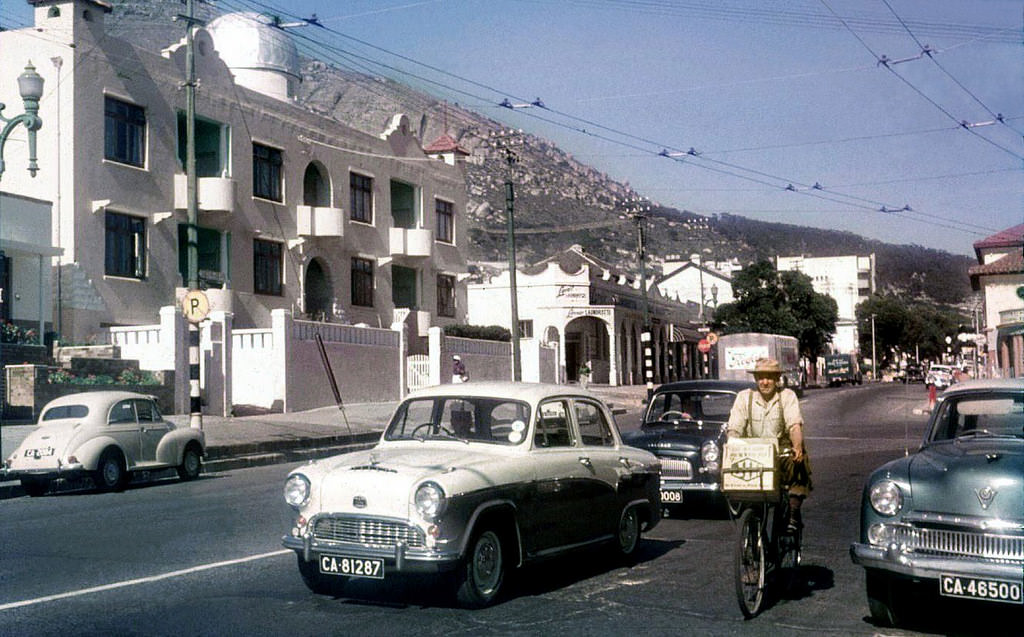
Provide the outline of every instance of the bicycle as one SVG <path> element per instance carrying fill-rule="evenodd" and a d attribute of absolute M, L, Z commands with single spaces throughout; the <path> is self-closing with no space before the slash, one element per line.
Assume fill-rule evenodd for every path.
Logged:
<path fill-rule="evenodd" d="M 730 514 L 738 510 L 738 529 L 734 552 L 735 582 L 736 595 L 741 611 L 746 619 L 754 618 L 762 610 L 770 584 L 777 584 L 779 589 L 788 590 L 801 559 L 802 523 L 793 534 L 787 531 L 790 510 L 787 484 L 774 485 L 782 459 L 792 457 L 792 450 L 784 450 L 776 455 L 771 444 L 774 461 L 771 466 L 752 466 L 748 463 L 741 463 L 739 467 L 723 468 L 723 491 L 729 503 Z M 726 475 L 735 475 L 744 480 L 751 488 L 736 490 L 725 488 Z"/>

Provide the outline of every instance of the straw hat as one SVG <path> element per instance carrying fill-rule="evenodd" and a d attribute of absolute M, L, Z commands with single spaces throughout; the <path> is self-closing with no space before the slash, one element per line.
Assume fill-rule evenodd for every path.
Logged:
<path fill-rule="evenodd" d="M 770 358 L 761 358 L 756 361 L 754 369 L 747 372 L 756 375 L 782 375 L 782 368 L 777 360 Z"/>

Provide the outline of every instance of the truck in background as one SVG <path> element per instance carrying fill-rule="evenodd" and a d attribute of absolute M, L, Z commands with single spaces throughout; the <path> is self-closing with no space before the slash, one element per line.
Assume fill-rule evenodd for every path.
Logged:
<path fill-rule="evenodd" d="M 783 371 L 782 378 L 783 386 L 791 388 L 799 395 L 803 394 L 802 377 L 800 370 L 799 344 L 795 337 L 785 335 L 749 332 L 721 335 L 717 343 L 718 378 L 726 380 L 753 380 L 749 371 L 754 369 L 755 362 L 761 358 L 773 358 L 779 361 Z"/>
<path fill-rule="evenodd" d="M 858 385 L 862 384 L 863 380 L 856 354 L 848 353 L 846 354 L 830 354 L 825 356 L 825 375 L 827 384 L 831 387 L 840 386 L 847 383 L 851 385 Z"/>

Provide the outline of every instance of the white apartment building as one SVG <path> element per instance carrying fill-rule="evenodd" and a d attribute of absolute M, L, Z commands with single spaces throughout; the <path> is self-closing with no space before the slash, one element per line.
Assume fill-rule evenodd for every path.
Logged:
<path fill-rule="evenodd" d="M 810 276 L 815 291 L 833 298 L 838 305 L 838 318 L 832 344 L 833 350 L 838 353 L 848 353 L 859 352 L 860 329 L 857 323 L 855 312 L 856 306 L 876 291 L 875 266 L 875 254 L 865 256 L 810 257 L 800 256 L 787 257 L 777 256 L 775 268 L 779 271 L 798 271 Z"/>
<path fill-rule="evenodd" d="M 521 336 L 558 344 L 562 369 L 567 380 L 577 380 L 580 366 L 585 365 L 592 370 L 591 378 L 595 383 L 616 385 L 643 384 L 643 349 L 641 341 L 643 322 L 643 291 L 637 278 L 618 271 L 608 264 L 587 253 L 578 244 L 534 265 L 517 269 L 516 282 L 517 306 Z M 652 382 L 659 383 L 696 377 L 700 372 L 700 358 L 696 346 L 702 335 L 697 329 L 697 307 L 665 297 L 648 282 L 647 306 L 652 327 Z M 479 325 L 497 325 L 510 328 L 511 304 L 510 278 L 507 270 L 487 281 L 468 285 L 469 323 Z"/>
<path fill-rule="evenodd" d="M 422 336 L 430 326 L 465 322 L 466 296 L 459 275 L 466 272 L 465 182 L 461 164 L 429 153 L 399 113 L 375 136 L 307 110 L 292 99 L 299 74 L 297 50 L 288 33 L 263 16 L 245 13 L 223 15 L 195 32 L 199 276 L 214 309 L 233 312 L 235 328 L 269 325 L 273 309 L 292 310 L 296 317 L 387 327 L 401 319 Z M 45 80 L 38 137 L 39 173 L 34 179 L 27 174 L 24 128 L 6 144 L 7 169 L 0 184 L 5 204 L 14 199 L 52 210 L 52 244 L 33 251 L 59 263 L 59 284 L 42 291 L 66 342 L 86 342 L 101 327 L 153 323 L 160 307 L 175 304 L 186 284 L 187 195 L 184 169 L 186 118 L 184 23 L 174 21 L 148 39 L 128 41 L 111 36 L 103 26 L 111 4 L 97 0 L 28 0 L 34 7 L 34 27 L 0 32 L 0 102 L 20 106 L 16 79 L 30 60 Z M 10 284 L 37 302 L 27 286 L 35 281 L 15 273 Z M 15 261 L 7 270 L 16 273 L 33 266 Z"/>

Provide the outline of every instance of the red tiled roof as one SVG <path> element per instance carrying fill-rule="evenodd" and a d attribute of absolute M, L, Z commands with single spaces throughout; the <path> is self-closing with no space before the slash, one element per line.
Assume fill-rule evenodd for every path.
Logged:
<path fill-rule="evenodd" d="M 974 243 L 973 246 L 977 252 L 981 249 L 987 248 L 1020 246 L 1024 244 L 1024 223 L 1004 230 Z"/>
<path fill-rule="evenodd" d="M 441 152 L 454 152 L 469 155 L 469 152 L 460 146 L 454 138 L 447 134 L 444 134 L 427 146 L 423 148 L 424 152 L 430 153 Z"/>
<path fill-rule="evenodd" d="M 1024 274 L 1024 253 L 1015 250 L 1014 252 L 988 264 L 972 266 L 969 270 L 969 274 L 973 290 L 981 289 L 979 280 L 980 276 L 1010 274 Z"/>

